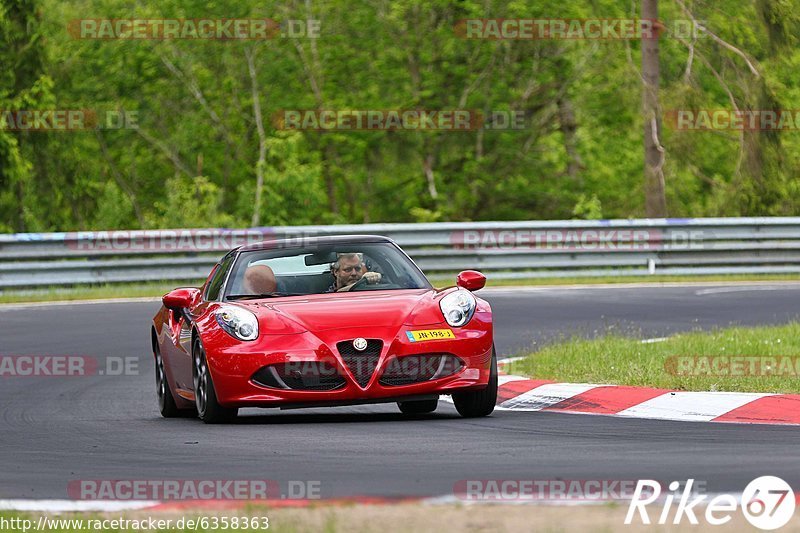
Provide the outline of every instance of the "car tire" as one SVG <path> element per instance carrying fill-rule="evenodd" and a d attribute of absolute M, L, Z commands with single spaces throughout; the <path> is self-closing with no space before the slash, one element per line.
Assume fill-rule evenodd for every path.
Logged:
<path fill-rule="evenodd" d="M 163 359 L 157 347 L 154 351 L 155 365 L 156 390 L 160 414 L 165 418 L 176 418 L 186 416 L 186 410 L 179 409 L 176 404 L 171 388 L 164 369 Z"/>
<path fill-rule="evenodd" d="M 498 375 L 496 355 L 495 350 L 493 345 L 492 350 L 490 373 L 488 386 L 484 389 L 480 390 L 453 394 L 452 397 L 455 406 L 460 415 L 467 418 L 484 417 L 492 413 L 496 404 L 498 388 Z"/>
<path fill-rule="evenodd" d="M 396 403 L 403 414 L 410 415 L 428 414 L 436 410 L 438 406 L 438 398 L 430 400 L 424 400 L 401 402 Z"/>
<path fill-rule="evenodd" d="M 212 377 L 207 364 L 206 354 L 199 339 L 195 339 L 192 351 L 193 369 L 193 377 L 195 401 L 198 417 L 207 424 L 216 424 L 229 422 L 236 418 L 238 412 L 238 408 L 228 408 L 221 406 L 218 402 Z"/>

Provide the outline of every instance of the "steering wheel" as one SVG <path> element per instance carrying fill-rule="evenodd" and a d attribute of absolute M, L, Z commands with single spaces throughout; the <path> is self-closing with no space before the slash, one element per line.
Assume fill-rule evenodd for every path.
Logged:
<path fill-rule="evenodd" d="M 368 279 L 367 278 L 362 276 L 358 281 L 354 283 L 347 287 L 343 288 L 336 292 L 348 292 L 352 291 L 356 289 L 356 287 L 362 287 L 368 283 Z"/>
<path fill-rule="evenodd" d="M 352 291 L 359 287 L 362 287 L 368 284 L 368 279 L 366 276 L 362 276 L 361 278 L 350 287 L 349 291 Z"/>

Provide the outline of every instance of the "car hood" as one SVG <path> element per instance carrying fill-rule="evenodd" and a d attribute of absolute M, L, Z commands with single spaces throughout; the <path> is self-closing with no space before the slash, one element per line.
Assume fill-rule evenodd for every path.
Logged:
<path fill-rule="evenodd" d="M 344 293 L 336 293 L 303 297 L 293 297 L 280 301 L 263 302 L 258 305 L 269 310 L 312 332 L 349 327 L 399 327 L 405 324 L 413 324 L 420 308 L 429 311 L 421 314 L 430 317 L 429 309 L 439 293 L 435 290 L 410 290 L 379 291 L 350 294 Z M 439 315 L 439 321 L 444 319 Z"/>

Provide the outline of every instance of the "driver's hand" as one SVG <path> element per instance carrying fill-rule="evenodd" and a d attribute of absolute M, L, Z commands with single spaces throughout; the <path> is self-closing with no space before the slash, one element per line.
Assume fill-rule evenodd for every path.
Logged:
<path fill-rule="evenodd" d="M 367 283 L 371 284 L 375 284 L 380 283 L 382 277 L 380 273 L 378 272 L 366 272 L 363 276 L 367 281 Z"/>

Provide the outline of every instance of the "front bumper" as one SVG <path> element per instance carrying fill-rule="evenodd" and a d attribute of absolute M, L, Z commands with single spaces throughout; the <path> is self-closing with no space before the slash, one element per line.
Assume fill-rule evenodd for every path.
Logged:
<path fill-rule="evenodd" d="M 466 328 L 451 328 L 446 323 L 385 328 L 371 327 L 353 327 L 342 330 L 275 335 L 265 334 L 252 342 L 232 343 L 222 347 L 206 348 L 208 362 L 219 404 L 228 407 L 294 407 L 324 405 L 344 405 L 432 397 L 437 395 L 486 388 L 489 379 L 493 340 L 491 319 L 484 321 L 477 314 Z M 266 366 L 277 365 L 301 367 L 303 363 L 324 361 L 334 366 L 345 382 L 334 390 L 290 390 L 265 386 L 254 381 L 254 375 Z M 463 365 L 453 374 L 421 382 L 402 385 L 387 385 L 380 382 L 384 372 L 407 356 L 425 354 L 449 354 L 458 358 Z M 337 343 L 352 340 L 359 337 L 382 340 L 382 345 L 375 370 L 362 388 L 337 349 Z M 456 339 L 411 342 L 406 331 L 428 329 L 452 329 Z"/>

